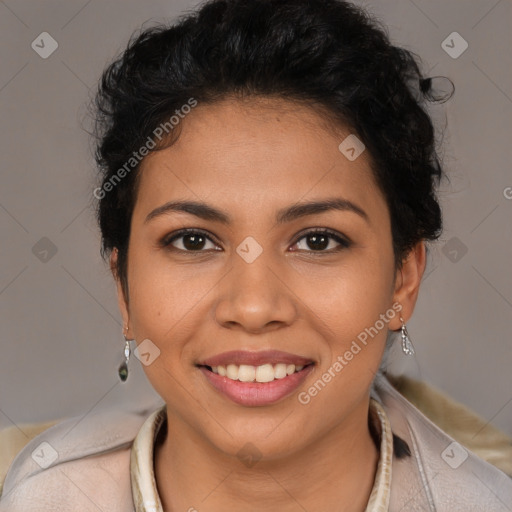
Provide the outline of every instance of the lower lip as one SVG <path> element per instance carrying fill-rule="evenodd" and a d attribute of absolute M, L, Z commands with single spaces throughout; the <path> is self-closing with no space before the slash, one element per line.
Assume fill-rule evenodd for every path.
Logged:
<path fill-rule="evenodd" d="M 248 406 L 265 406 L 276 402 L 290 395 L 298 388 L 313 369 L 314 365 L 312 364 L 299 371 L 280 379 L 276 379 L 270 382 L 263 383 L 255 382 L 246 382 L 236 381 L 216 374 L 204 367 L 199 368 L 211 384 L 215 388 L 228 398 L 239 405 Z"/>

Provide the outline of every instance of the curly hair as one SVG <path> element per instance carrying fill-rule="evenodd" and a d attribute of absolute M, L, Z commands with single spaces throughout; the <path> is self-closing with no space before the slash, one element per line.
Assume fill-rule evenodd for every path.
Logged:
<path fill-rule="evenodd" d="M 365 145 L 371 157 L 372 171 L 389 207 L 396 268 L 400 268 L 403 258 L 417 242 L 438 239 L 442 229 L 441 211 L 435 193 L 443 174 L 435 145 L 434 126 L 424 107 L 426 101 L 445 101 L 448 97 L 435 97 L 431 79 L 422 75 L 419 65 L 420 58 L 411 51 L 392 45 L 385 27 L 362 8 L 340 0 L 209 0 L 197 10 L 186 13 L 173 25 L 160 24 L 133 34 L 126 49 L 103 73 L 95 99 L 96 137 L 96 158 L 102 177 L 97 214 L 102 237 L 101 253 L 104 257 L 117 247 L 118 255 L 116 273 L 128 298 L 127 257 L 131 218 L 137 194 L 138 163 L 112 187 L 112 180 L 145 142 L 154 137 L 155 129 L 192 99 L 205 105 L 230 97 L 269 96 L 320 107 L 338 126 L 349 127 Z"/>

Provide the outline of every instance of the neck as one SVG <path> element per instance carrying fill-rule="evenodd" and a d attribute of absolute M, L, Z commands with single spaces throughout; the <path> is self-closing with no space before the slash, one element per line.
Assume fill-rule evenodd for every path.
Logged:
<path fill-rule="evenodd" d="M 368 428 L 368 412 L 369 402 L 365 400 L 343 425 L 337 425 L 315 442 L 286 457 L 243 464 L 238 457 L 226 455 L 177 418 L 168 415 L 167 430 L 155 445 L 155 473 L 159 495 L 165 512 L 181 510 L 217 512 L 228 510 L 251 512 L 255 510 L 278 510 L 282 512 L 294 511 L 302 509 L 311 512 L 330 510 L 338 512 L 363 512 L 366 508 L 373 484 L 379 457 L 379 453 Z"/>

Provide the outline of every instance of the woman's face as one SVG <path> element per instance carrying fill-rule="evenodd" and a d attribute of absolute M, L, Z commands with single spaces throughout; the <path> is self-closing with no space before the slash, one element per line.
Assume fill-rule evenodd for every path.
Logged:
<path fill-rule="evenodd" d="M 180 122 L 181 135 L 173 146 L 149 155 L 142 163 L 139 190 L 132 218 L 128 257 L 129 305 L 125 303 L 118 284 L 121 307 L 129 333 L 141 345 L 143 367 L 152 385 L 165 401 L 173 421 L 224 452 L 235 455 L 249 440 L 265 458 L 282 456 L 307 447 L 333 429 L 345 432 L 367 415 L 369 387 L 381 361 L 388 329 L 400 328 L 395 301 L 404 304 L 404 319 L 414 303 L 395 280 L 390 220 L 387 205 L 372 176 L 366 150 L 351 162 L 338 147 L 351 132 L 332 131 L 315 110 L 280 100 L 253 100 L 249 103 L 233 100 L 198 106 Z M 239 377 L 250 380 L 252 367 L 264 366 L 256 370 L 265 383 L 240 382 L 214 373 L 204 366 L 211 359 L 230 351 L 244 351 L 250 354 L 227 355 L 222 361 L 236 374 L 238 364 L 246 363 Z M 281 365 L 304 362 L 305 369 L 283 378 Z M 278 351 L 290 354 L 264 354 L 259 360 L 250 357 L 263 351 Z M 200 205 L 194 208 L 171 208 L 176 202 Z M 303 207 L 329 201 L 339 207 Z M 200 233 L 174 236 L 185 228 Z"/>

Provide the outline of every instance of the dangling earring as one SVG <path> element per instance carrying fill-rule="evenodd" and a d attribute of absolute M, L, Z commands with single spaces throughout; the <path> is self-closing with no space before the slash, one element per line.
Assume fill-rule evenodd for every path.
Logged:
<path fill-rule="evenodd" d="M 402 324 L 401 329 L 402 344 L 402 348 L 403 352 L 407 355 L 412 355 L 415 353 L 414 350 L 411 340 L 410 340 L 406 326 L 402 317 L 400 315 L 400 320 Z"/>
<path fill-rule="evenodd" d="M 130 340 L 128 340 L 125 333 L 123 331 L 123 335 L 125 340 L 125 345 L 124 352 L 125 360 L 121 364 L 118 369 L 118 375 L 121 381 L 124 382 L 128 379 L 128 365 L 131 351 L 130 346 Z M 124 331 L 128 331 L 128 326 L 126 326 Z"/>

